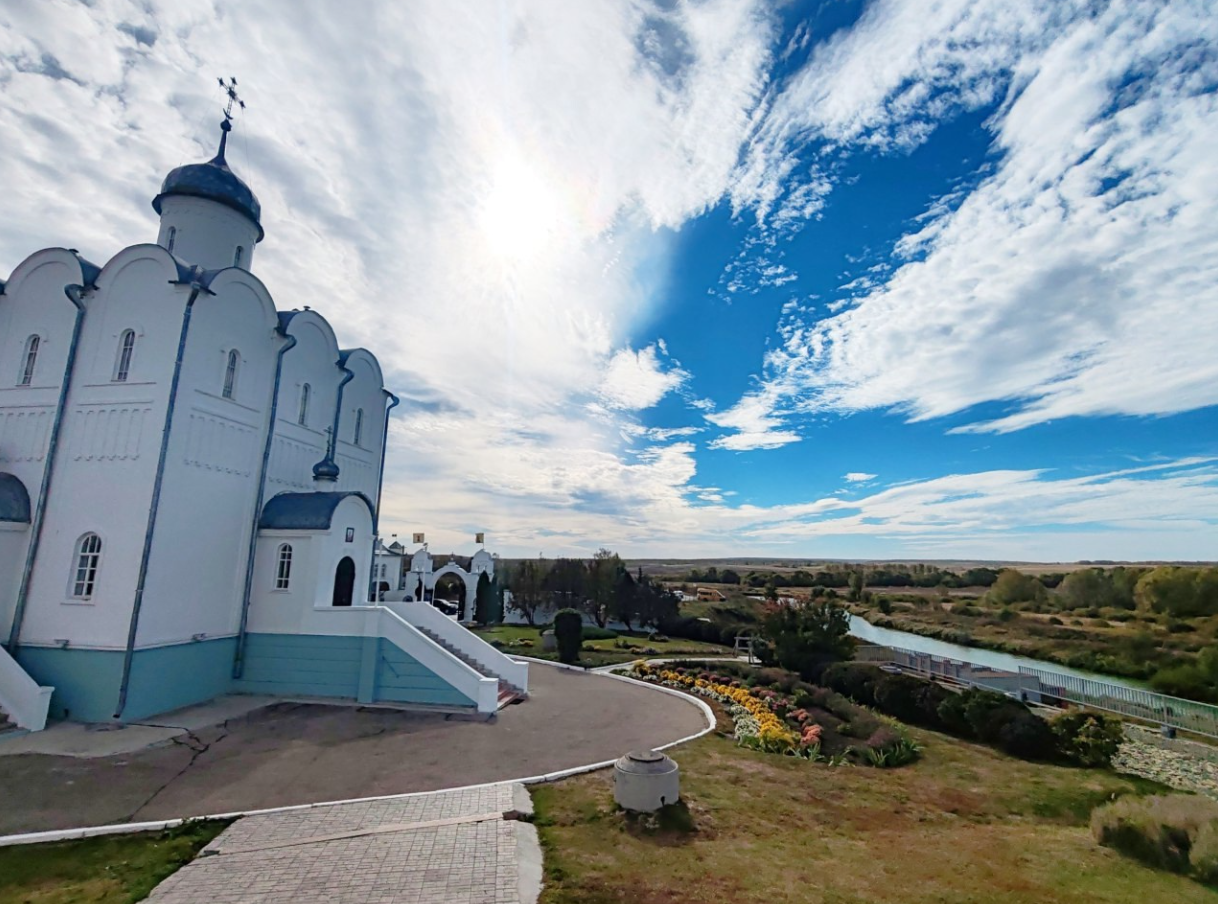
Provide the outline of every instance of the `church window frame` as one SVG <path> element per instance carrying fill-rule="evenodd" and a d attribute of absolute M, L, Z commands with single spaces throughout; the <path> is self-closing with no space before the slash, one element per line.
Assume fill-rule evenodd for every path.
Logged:
<path fill-rule="evenodd" d="M 167 242 L 166 249 L 171 255 L 174 250 L 176 239 L 177 231 L 176 227 L 171 226 L 168 230 L 167 235 Z"/>
<path fill-rule="evenodd" d="M 27 338 L 23 348 L 21 369 L 18 375 L 18 386 L 31 386 L 36 368 L 37 360 L 42 342 L 41 336 L 37 334 L 31 334 Z"/>
<path fill-rule="evenodd" d="M 302 385 L 299 405 L 298 420 L 298 424 L 302 426 L 308 426 L 308 417 L 311 398 L 311 384 L 306 382 Z"/>
<path fill-rule="evenodd" d="M 353 434 L 353 444 L 357 446 L 361 446 L 364 413 L 362 408 L 357 408 L 355 414 Z"/>
<path fill-rule="evenodd" d="M 240 366 L 240 354 L 235 348 L 228 352 L 224 379 L 222 387 L 222 398 L 234 400 Z"/>
<path fill-rule="evenodd" d="M 281 543 L 277 550 L 276 569 L 274 587 L 275 591 L 286 591 L 290 589 L 293 554 L 293 546 L 289 543 Z"/>
<path fill-rule="evenodd" d="M 120 335 L 117 348 L 115 369 L 111 382 L 127 382 L 130 373 L 136 341 L 136 334 L 134 329 L 126 329 Z"/>
<path fill-rule="evenodd" d="M 236 247 L 233 262 L 233 267 L 242 267 L 244 252 L 245 251 L 244 246 L 238 245 Z"/>
<path fill-rule="evenodd" d="M 95 593 L 100 567 L 100 559 L 103 546 L 100 536 L 94 532 L 87 532 L 80 537 L 75 545 L 74 566 L 72 574 L 71 597 L 78 600 L 90 601 Z"/>

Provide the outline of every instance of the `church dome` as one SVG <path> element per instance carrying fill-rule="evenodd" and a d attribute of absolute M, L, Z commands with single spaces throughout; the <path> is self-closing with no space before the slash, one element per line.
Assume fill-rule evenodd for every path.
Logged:
<path fill-rule="evenodd" d="M 181 166 L 171 171 L 164 180 L 160 192 L 152 202 L 153 209 L 161 215 L 163 199 L 173 196 L 185 196 L 202 198 L 222 204 L 244 215 L 258 228 L 258 242 L 265 236 L 260 222 L 261 206 L 251 189 L 228 166 L 224 156 L 229 124 L 226 120 L 222 125 L 222 138 L 217 155 L 208 162 Z"/>

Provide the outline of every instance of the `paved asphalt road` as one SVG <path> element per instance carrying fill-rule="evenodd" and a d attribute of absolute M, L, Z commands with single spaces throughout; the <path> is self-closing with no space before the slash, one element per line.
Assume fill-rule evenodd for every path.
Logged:
<path fill-rule="evenodd" d="M 702 713 L 688 702 L 637 684 L 531 663 L 529 700 L 501 711 L 491 722 L 466 717 L 313 704 L 278 703 L 133 753 L 91 759 L 37 754 L 0 755 L 0 786 L 5 789 L 0 815 L 0 834 L 199 815 L 437 789 L 530 776 L 615 758 L 631 749 L 660 745 L 696 733 L 706 725 Z"/>

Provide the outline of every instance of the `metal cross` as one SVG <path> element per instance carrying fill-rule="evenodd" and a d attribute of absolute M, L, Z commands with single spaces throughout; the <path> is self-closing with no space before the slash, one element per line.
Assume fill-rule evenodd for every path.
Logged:
<path fill-rule="evenodd" d="M 244 110 L 246 105 L 239 97 L 237 93 L 237 82 L 235 77 L 231 77 L 227 83 L 222 77 L 217 79 L 219 85 L 225 93 L 228 99 L 224 112 L 226 120 L 232 120 L 231 113 L 235 102 L 240 109 Z"/>

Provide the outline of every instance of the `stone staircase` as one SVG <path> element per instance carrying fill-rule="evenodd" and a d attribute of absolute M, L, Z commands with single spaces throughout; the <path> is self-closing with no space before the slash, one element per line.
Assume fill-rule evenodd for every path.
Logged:
<path fill-rule="evenodd" d="M 13 723 L 6 712 L 0 707 L 0 737 L 12 732 L 19 732 L 24 733 L 17 725 Z"/>
<path fill-rule="evenodd" d="M 511 704 L 522 702 L 526 699 L 527 694 L 475 660 L 430 630 L 424 627 L 416 626 L 418 630 L 439 646 L 486 677 L 497 678 L 499 683 L 498 702 L 497 709 L 502 709 Z"/>

